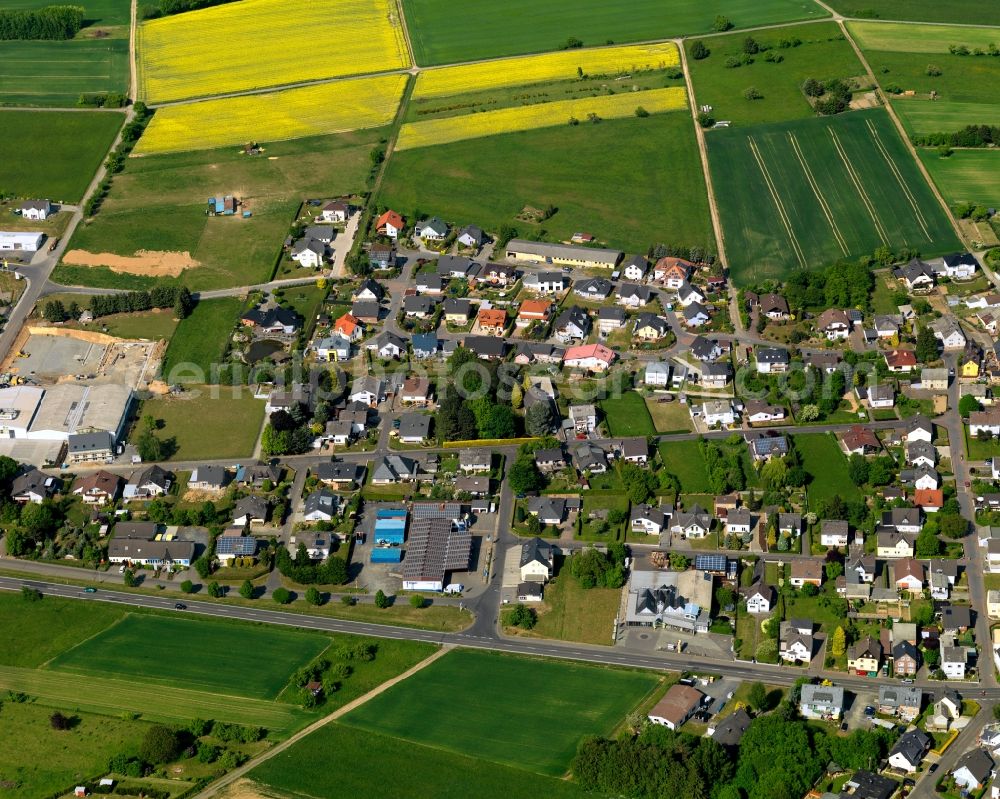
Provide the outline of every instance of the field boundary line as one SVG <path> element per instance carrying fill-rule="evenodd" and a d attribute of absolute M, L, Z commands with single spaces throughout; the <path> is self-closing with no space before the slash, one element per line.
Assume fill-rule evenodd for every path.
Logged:
<path fill-rule="evenodd" d="M 55 668 L 50 668 L 50 664 L 55 660 L 85 644 L 91 641 L 95 638 L 106 633 L 123 622 L 126 617 L 133 614 L 127 612 L 104 628 L 95 632 L 86 638 L 78 642 L 72 646 L 56 654 L 38 666 L 37 668 L 55 672 L 60 672 Z"/>
<path fill-rule="evenodd" d="M 789 237 L 792 247 L 801 266 L 806 269 L 807 263 L 791 224 L 786 211 L 753 137 L 748 135 L 747 139 L 750 150 L 755 159 L 778 211 L 779 217 Z"/>
<path fill-rule="evenodd" d="M 209 799 L 262 763 L 289 748 L 303 738 L 352 711 L 399 683 L 419 672 L 454 649 L 454 645 L 446 644 L 437 651 L 400 674 L 382 683 L 371 690 L 304 728 L 236 769 L 228 773 L 196 795 L 192 799 Z"/>
<path fill-rule="evenodd" d="M 827 128 L 835 148 L 845 167 L 850 179 L 869 213 L 877 232 L 885 245 L 889 244 L 887 236 L 875 209 L 851 163 L 835 131 L 831 128 Z"/>
<path fill-rule="evenodd" d="M 804 172 L 812 190 L 820 205 L 831 227 L 832 232 L 846 257 L 849 253 L 849 249 L 833 217 L 831 209 L 819 190 L 818 185 L 804 156 L 797 140 L 793 133 L 789 130 L 788 137 L 794 152 Z"/>
<path fill-rule="evenodd" d="M 889 154 L 882 141 L 875 126 L 870 119 L 866 119 L 866 124 L 880 153 L 886 161 L 907 199 L 928 241 L 933 240 L 926 225 L 926 221 L 909 188 L 906 184 Z"/>

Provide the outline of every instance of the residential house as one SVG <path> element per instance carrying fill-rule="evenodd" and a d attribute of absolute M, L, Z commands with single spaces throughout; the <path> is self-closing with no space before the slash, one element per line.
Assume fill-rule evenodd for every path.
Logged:
<path fill-rule="evenodd" d="M 114 437 L 112 433 L 105 431 L 96 431 L 94 432 L 69 434 L 67 442 L 67 458 L 70 464 L 97 462 L 110 463 L 114 457 Z"/>
<path fill-rule="evenodd" d="M 894 349 L 883 354 L 884 359 L 889 371 L 895 373 L 911 373 L 916 369 L 917 363 L 914 351 L 902 349 Z"/>
<path fill-rule="evenodd" d="M 604 306 L 597 310 L 598 327 L 600 332 L 606 335 L 620 329 L 625 326 L 627 319 L 627 315 L 623 308 L 616 306 Z"/>
<path fill-rule="evenodd" d="M 967 652 L 965 647 L 942 645 L 941 648 L 940 667 L 945 675 L 946 679 L 959 680 L 965 680 L 967 661 Z"/>
<path fill-rule="evenodd" d="M 597 426 L 597 417 L 596 406 L 592 404 L 581 404 L 579 405 L 571 405 L 568 409 L 568 416 L 577 434 L 589 434 L 595 431 Z"/>
<path fill-rule="evenodd" d="M 653 299 L 654 293 L 648 286 L 626 283 L 620 283 L 616 297 L 616 303 L 625 307 L 635 309 L 647 304 Z"/>
<path fill-rule="evenodd" d="M 440 274 L 426 272 L 416 276 L 416 283 L 415 287 L 418 294 L 426 294 L 439 295 L 443 293 L 445 285 L 445 280 Z"/>
<path fill-rule="evenodd" d="M 757 348 L 756 357 L 756 368 L 758 372 L 767 374 L 774 373 L 778 373 L 787 371 L 790 361 L 790 356 L 786 349 L 779 347 L 764 347 L 762 346 Z"/>
<path fill-rule="evenodd" d="M 373 467 L 371 483 L 381 485 L 416 481 L 418 472 L 418 463 L 413 459 L 394 454 L 390 454 L 376 461 Z"/>
<path fill-rule="evenodd" d="M 905 450 L 907 463 L 913 466 L 919 466 L 934 467 L 936 463 L 937 451 L 933 445 L 925 441 L 919 440 L 907 444 Z"/>
<path fill-rule="evenodd" d="M 645 367 L 644 374 L 644 385 L 651 387 L 660 387 L 664 388 L 670 385 L 671 366 L 667 363 L 659 362 L 648 362 Z"/>
<path fill-rule="evenodd" d="M 367 300 L 359 300 L 352 303 L 351 314 L 364 324 L 375 324 L 379 321 L 380 313 L 380 307 L 378 302 Z"/>
<path fill-rule="evenodd" d="M 542 473 L 550 474 L 563 469 L 568 465 L 562 450 L 557 447 L 548 449 L 540 449 L 535 452 L 535 461 L 536 465 Z"/>
<path fill-rule="evenodd" d="M 159 466 L 154 464 L 132 474 L 125 486 L 123 493 L 123 497 L 126 501 L 150 499 L 166 495 L 172 484 L 171 474 Z"/>
<path fill-rule="evenodd" d="M 684 538 L 700 539 L 708 535 L 711 529 L 712 517 L 696 502 L 689 511 L 675 511 L 671 519 L 670 532 L 679 534 Z"/>
<path fill-rule="evenodd" d="M 380 244 L 376 243 L 371 245 L 369 249 L 369 264 L 372 269 L 377 270 L 382 270 L 394 268 L 396 263 L 396 252 L 395 247 L 391 244 Z"/>
<path fill-rule="evenodd" d="M 1000 406 L 995 406 L 982 411 L 974 411 L 970 413 L 968 419 L 969 431 L 969 435 L 974 437 L 984 433 L 994 437 L 1000 436 Z"/>
<path fill-rule="evenodd" d="M 803 527 L 801 514 L 790 512 L 788 513 L 779 513 L 777 526 L 778 534 L 793 537 L 801 535 Z"/>
<path fill-rule="evenodd" d="M 892 339 L 898 336 L 902 322 L 901 318 L 897 316 L 880 314 L 875 316 L 873 322 L 873 328 L 877 336 L 882 339 Z"/>
<path fill-rule="evenodd" d="M 432 397 L 430 381 L 426 378 L 413 376 L 408 378 L 404 381 L 399 393 L 400 400 L 406 404 L 412 404 L 425 406 L 431 403 Z"/>
<path fill-rule="evenodd" d="M 846 312 L 840 309 L 827 309 L 821 313 L 816 322 L 816 327 L 829 341 L 841 340 L 845 340 L 849 335 L 851 328 L 851 323 Z"/>
<path fill-rule="evenodd" d="M 569 347 L 565 352 L 563 361 L 566 367 L 580 369 L 588 371 L 606 371 L 611 365 L 615 359 L 617 353 L 602 344 L 596 343 Z"/>
<path fill-rule="evenodd" d="M 538 517 L 540 524 L 545 525 L 559 525 L 565 520 L 567 512 L 567 499 L 544 496 L 530 497 L 527 504 L 527 509 L 530 514 Z"/>
<path fill-rule="evenodd" d="M 700 304 L 704 303 L 706 298 L 704 293 L 688 282 L 684 282 L 677 290 L 677 301 L 684 309 L 693 304 Z"/>
<path fill-rule="evenodd" d="M 661 281 L 667 288 L 676 290 L 686 283 L 695 265 L 678 257 L 666 256 L 657 261 L 653 270 L 653 280 Z"/>
<path fill-rule="evenodd" d="M 962 280 L 966 280 L 972 278 L 980 266 L 975 256 L 970 252 L 946 255 L 942 258 L 944 275 L 950 278 Z"/>
<path fill-rule="evenodd" d="M 471 301 L 466 298 L 448 298 L 444 301 L 443 310 L 446 323 L 457 326 L 463 326 L 467 324 L 471 313 Z"/>
<path fill-rule="evenodd" d="M 882 647 L 879 641 L 874 638 L 868 636 L 859 640 L 850 650 L 848 654 L 848 670 L 860 676 L 877 676 L 881 664 L 882 654 Z"/>
<path fill-rule="evenodd" d="M 625 261 L 622 270 L 623 277 L 629 280 L 639 282 L 643 281 L 646 277 L 649 271 L 649 264 L 643 256 L 636 255 Z"/>
<path fill-rule="evenodd" d="M 210 492 L 220 492 L 224 490 L 231 480 L 232 474 L 222 466 L 209 465 L 196 467 L 192 472 L 188 484 L 188 489 Z"/>
<path fill-rule="evenodd" d="M 482 266 L 474 276 L 471 284 L 476 284 L 483 283 L 491 287 L 501 289 L 505 289 L 515 284 L 519 278 L 519 272 L 512 266 L 490 262 Z"/>
<path fill-rule="evenodd" d="M 697 371 L 697 379 L 701 386 L 707 388 L 725 388 L 729 381 L 730 377 L 730 364 L 724 360 L 723 362 L 707 363 L 700 366 Z M 683 383 L 683 379 L 678 379 L 682 373 L 679 371 L 675 371 L 673 379 L 675 384 Z M 682 365 L 679 369 L 686 369 Z"/>
<path fill-rule="evenodd" d="M 794 587 L 799 588 L 808 583 L 820 587 L 823 580 L 823 563 L 820 559 L 806 558 L 800 558 L 792 561 L 789 581 Z"/>
<path fill-rule="evenodd" d="M 553 576 L 555 551 L 553 545 L 537 537 L 535 537 L 522 543 L 519 561 L 520 582 L 545 582 Z"/>
<path fill-rule="evenodd" d="M 942 607 L 940 612 L 942 629 L 947 634 L 959 635 L 965 632 L 973 626 L 971 610 L 968 606 L 948 604 Z"/>
<path fill-rule="evenodd" d="M 700 303 L 694 302 L 683 309 L 683 316 L 685 324 L 690 327 L 700 327 L 709 322 L 711 317 L 708 308 Z"/>
<path fill-rule="evenodd" d="M 707 427 L 728 427 L 734 425 L 737 419 L 737 412 L 730 400 L 708 400 L 703 403 L 689 405 L 692 417 L 700 417 Z"/>
<path fill-rule="evenodd" d="M 923 519 L 919 508 L 911 507 L 898 507 L 882 512 L 881 523 L 883 528 L 890 528 L 905 533 L 919 533 L 922 528 Z"/>
<path fill-rule="evenodd" d="M 304 521 L 311 522 L 321 521 L 326 522 L 332 521 L 337 515 L 340 500 L 339 496 L 325 488 L 314 491 L 307 496 L 303 506 L 302 517 Z"/>
<path fill-rule="evenodd" d="M 100 470 L 83 476 L 78 479 L 72 491 L 72 495 L 80 497 L 85 504 L 100 505 L 112 503 L 117 499 L 122 488 L 123 482 L 122 478 L 104 470 Z"/>
<path fill-rule="evenodd" d="M 970 750 L 960 758 L 952 772 L 952 777 L 955 783 L 970 793 L 977 791 L 985 787 L 992 777 L 995 763 L 989 754 L 983 749 L 977 747 Z"/>
<path fill-rule="evenodd" d="M 400 442 L 406 444 L 422 444 L 430 438 L 430 433 L 433 417 L 422 413 L 404 413 L 399 418 L 398 437 Z"/>
<path fill-rule="evenodd" d="M 822 685 L 806 684 L 801 687 L 800 700 L 800 712 L 802 716 L 808 719 L 836 720 L 841 717 L 844 707 L 844 691 L 842 687 L 832 685 L 828 686 Z"/>
<path fill-rule="evenodd" d="M 936 280 L 935 272 L 931 266 L 919 259 L 915 258 L 894 273 L 902 280 L 910 292 L 928 290 L 934 287 Z"/>
<path fill-rule="evenodd" d="M 771 405 L 761 401 L 751 400 L 745 403 L 744 410 L 744 415 L 747 421 L 754 424 L 761 423 L 769 423 L 785 419 L 786 411 L 784 407 L 779 405 Z"/>
<path fill-rule="evenodd" d="M 877 533 L 877 556 L 881 558 L 913 558 L 917 534 L 902 532 L 894 529 L 878 528 Z"/>
<path fill-rule="evenodd" d="M 551 301 L 542 299 L 529 299 L 523 301 L 519 309 L 516 324 L 520 328 L 526 327 L 536 322 L 547 322 L 551 316 L 553 305 Z"/>
<path fill-rule="evenodd" d="M 338 490 L 350 490 L 361 484 L 364 474 L 364 466 L 356 463 L 341 461 L 323 461 L 311 469 L 311 473 L 323 484 Z"/>
<path fill-rule="evenodd" d="M 295 261 L 305 268 L 317 268 L 321 266 L 327 254 L 327 246 L 320 241 L 310 238 L 301 238 L 292 245 L 290 252 L 290 256 L 291 260 Z"/>
<path fill-rule="evenodd" d="M 448 235 L 450 226 L 438 217 L 432 217 L 417 223 L 414 228 L 414 237 L 424 242 L 436 242 L 443 241 Z"/>
<path fill-rule="evenodd" d="M 591 301 L 603 301 L 609 297 L 613 289 L 613 284 L 608 280 L 604 278 L 588 278 L 575 282 L 573 290 L 574 294 L 584 299 Z"/>
<path fill-rule="evenodd" d="M 773 293 L 769 293 L 760 296 L 758 301 L 759 307 L 759 313 L 763 316 L 773 321 L 787 321 L 790 317 L 789 307 L 787 301 L 783 296 Z"/>
<path fill-rule="evenodd" d="M 369 350 L 374 350 L 380 359 L 387 360 L 398 359 L 405 353 L 407 345 L 405 339 L 388 330 L 383 332 L 371 342 L 367 345 Z"/>
<path fill-rule="evenodd" d="M 832 547 L 848 547 L 849 526 L 847 521 L 839 520 L 823 520 L 821 524 L 821 529 L 820 542 L 823 546 Z"/>
<path fill-rule="evenodd" d="M 649 535 L 659 535 L 668 525 L 672 512 L 672 507 L 658 507 L 647 504 L 632 505 L 630 517 L 630 528 L 633 533 Z"/>
<path fill-rule="evenodd" d="M 695 337 L 688 349 L 692 356 L 698 360 L 705 363 L 714 361 L 721 357 L 725 351 L 722 345 L 718 340 L 699 335 Z"/>
<path fill-rule="evenodd" d="M 19 207 L 21 218 L 26 220 L 35 221 L 44 221 L 54 210 L 52 204 L 46 199 L 42 200 L 27 200 L 22 202 Z"/>
<path fill-rule="evenodd" d="M 402 216 L 393 210 L 387 210 L 379 216 L 376 222 L 376 231 L 379 235 L 383 235 L 395 240 L 403 231 L 405 227 L 405 222 Z"/>
<path fill-rule="evenodd" d="M 692 686 L 674 684 L 664 696 L 648 713 L 648 719 L 654 724 L 664 726 L 673 731 L 679 730 L 697 711 L 702 706 L 703 694 Z"/>
<path fill-rule="evenodd" d="M 907 640 L 901 640 L 893 644 L 891 652 L 893 667 L 893 673 L 897 676 L 914 677 L 920 665 L 919 651 L 913 643 Z M 918 693 L 917 710 L 909 720 L 916 717 L 919 712 L 919 698 L 920 688 L 913 689 Z"/>
<path fill-rule="evenodd" d="M 359 341 L 363 336 L 364 332 L 359 319 L 349 312 L 348 312 L 337 318 L 333 325 L 332 332 L 341 336 L 353 343 Z"/>
<path fill-rule="evenodd" d="M 775 600 L 775 591 L 773 586 L 763 584 L 759 582 L 753 585 L 747 590 L 745 595 L 747 612 L 754 614 L 769 613 L 774 606 Z"/>
<path fill-rule="evenodd" d="M 586 338 L 590 331 L 590 318 L 584 309 L 577 306 L 567 306 L 557 317 L 553 326 L 553 331 L 557 339 L 563 343 L 569 343 L 575 341 L 581 341 Z"/>
<path fill-rule="evenodd" d="M 351 208 L 346 202 L 340 201 L 332 201 L 325 204 L 322 208 L 319 218 L 324 222 L 339 223 L 345 223 L 351 214 Z"/>
<path fill-rule="evenodd" d="M 877 709 L 880 714 L 897 717 L 906 722 L 911 722 L 920 715 L 922 704 L 922 688 L 912 685 L 879 685 Z"/>
<path fill-rule="evenodd" d="M 436 300 L 430 296 L 422 295 L 411 295 L 403 297 L 403 310 L 406 316 L 414 318 L 424 319 L 433 315 L 437 306 Z"/>
<path fill-rule="evenodd" d="M 846 454 L 853 454 L 868 455 L 878 453 L 882 448 L 881 443 L 872 429 L 861 425 L 853 425 L 841 435 L 841 442 Z"/>
<path fill-rule="evenodd" d="M 666 319 L 649 312 L 640 313 L 636 318 L 633 333 L 634 338 L 643 341 L 656 341 L 663 338 L 670 332 L 670 327 Z"/>
<path fill-rule="evenodd" d="M 874 409 L 887 408 L 892 408 L 895 404 L 895 391 L 892 385 L 885 384 L 873 384 L 866 387 L 866 397 L 870 408 Z"/>
<path fill-rule="evenodd" d="M 457 237 L 457 243 L 461 246 L 470 249 L 479 249 L 486 238 L 482 229 L 473 225 L 469 225 L 461 229 Z"/>
<path fill-rule="evenodd" d="M 269 502 L 263 497 L 256 495 L 250 495 L 237 500 L 233 510 L 233 524 L 242 527 L 247 527 L 255 525 L 262 525 L 266 523 L 270 509 Z"/>
<path fill-rule="evenodd" d="M 435 357 L 439 354 L 439 341 L 436 333 L 420 333 L 414 334 L 411 338 L 411 346 L 414 359 L 423 360 Z"/>
<path fill-rule="evenodd" d="M 776 434 L 773 430 L 753 437 L 748 437 L 748 441 L 750 452 L 755 462 L 767 461 L 772 457 L 782 457 L 789 452 L 788 440 L 784 435 Z M 748 417 L 751 422 L 761 419 L 768 414 L 775 420 L 783 418 L 784 409 L 776 406 L 764 406 L 760 409 L 755 403 L 748 403 L 745 410 L 752 415 Z"/>
<path fill-rule="evenodd" d="M 528 272 L 523 279 L 523 284 L 526 289 L 535 293 L 542 294 L 557 294 L 562 292 L 567 288 L 566 277 L 562 271 L 541 271 L 539 272 Z"/>
<path fill-rule="evenodd" d="M 245 528 L 228 528 L 215 540 L 215 557 L 222 565 L 229 565 L 237 558 L 252 558 L 256 553 L 257 541 L 254 537 L 245 535 Z"/>
<path fill-rule="evenodd" d="M 779 625 L 779 656 L 782 661 L 793 663 L 807 663 L 811 662 L 814 644 L 811 630 L 807 632 L 797 629 L 794 624 L 784 622 Z"/>
<path fill-rule="evenodd" d="M 358 289 L 352 296 L 352 300 L 360 300 L 377 302 L 381 302 L 384 296 L 384 290 L 380 284 L 371 278 L 366 278 L 361 284 Z"/>
<path fill-rule="evenodd" d="M 14 479 L 11 488 L 11 498 L 16 502 L 23 505 L 27 503 L 40 504 L 46 499 L 51 498 L 62 489 L 62 481 L 59 477 L 48 475 L 31 466 L 27 471 Z"/>
<path fill-rule="evenodd" d="M 492 309 L 482 308 L 477 315 L 477 323 L 480 333 L 484 335 L 499 337 L 503 337 L 507 324 L 507 312 L 503 309 Z"/>
<path fill-rule="evenodd" d="M 896 561 L 894 566 L 895 586 L 899 591 L 908 591 L 912 593 L 918 593 L 923 590 L 924 580 L 924 568 L 920 562 L 912 558 L 903 558 Z"/>
<path fill-rule="evenodd" d="M 378 377 L 371 375 L 366 375 L 356 379 L 347 398 L 352 402 L 357 402 L 369 407 L 375 407 L 386 399 L 386 386 L 385 381 Z"/>
<path fill-rule="evenodd" d="M 956 318 L 952 316 L 948 315 L 934 320 L 929 326 L 934 334 L 935 338 L 941 341 L 945 350 L 950 350 L 963 349 L 966 345 L 966 338 Z"/>
<path fill-rule="evenodd" d="M 731 534 L 745 536 L 749 535 L 754 525 L 754 520 L 750 511 L 745 508 L 740 508 L 729 512 L 726 518 L 725 531 L 727 535 Z"/>

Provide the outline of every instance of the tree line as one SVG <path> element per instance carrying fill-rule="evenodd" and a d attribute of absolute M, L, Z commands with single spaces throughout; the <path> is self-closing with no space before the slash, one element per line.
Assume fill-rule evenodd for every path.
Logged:
<path fill-rule="evenodd" d="M 981 124 L 979 125 L 968 125 L 957 131 L 936 133 L 911 136 L 911 141 L 915 146 L 934 147 L 952 147 L 975 148 L 989 147 L 1000 143 L 1000 126 Z"/>
<path fill-rule="evenodd" d="M 0 10 L 0 40 L 71 40 L 83 26 L 84 18 L 84 7 L 65 5 L 63 6 L 50 6 L 33 10 Z"/>
<path fill-rule="evenodd" d="M 228 3 L 235 0 L 159 0 L 154 5 L 144 6 L 142 10 L 142 17 L 148 20 L 195 10 Z"/>
<path fill-rule="evenodd" d="M 196 303 L 186 286 L 158 286 L 148 290 L 134 291 L 108 295 L 95 295 L 90 298 L 88 309 L 95 319 L 116 314 L 148 311 L 153 309 L 172 308 L 177 319 L 184 319 L 190 314 Z M 71 302 L 68 306 L 59 299 L 48 301 L 43 308 L 43 316 L 48 322 L 59 323 L 80 317 L 80 306 L 75 302 Z"/>

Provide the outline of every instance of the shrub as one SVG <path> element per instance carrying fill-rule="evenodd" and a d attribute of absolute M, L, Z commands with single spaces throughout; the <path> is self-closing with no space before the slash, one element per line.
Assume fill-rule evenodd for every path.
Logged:
<path fill-rule="evenodd" d="M 425 605 L 425 599 L 421 595 L 415 594 L 410 597 L 409 601 L 411 606 L 415 609 L 422 609 Z"/>
<path fill-rule="evenodd" d="M 279 587 L 272 592 L 272 597 L 276 603 L 283 605 L 288 604 L 291 600 L 291 594 L 289 590 L 283 587 Z"/>

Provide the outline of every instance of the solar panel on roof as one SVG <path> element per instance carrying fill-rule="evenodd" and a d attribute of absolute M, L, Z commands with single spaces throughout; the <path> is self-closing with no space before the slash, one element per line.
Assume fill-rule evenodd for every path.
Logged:
<path fill-rule="evenodd" d="M 726 571 L 727 565 L 727 557 L 724 555 L 714 555 L 697 555 L 695 559 L 695 568 L 699 570 L 721 572 Z"/>

